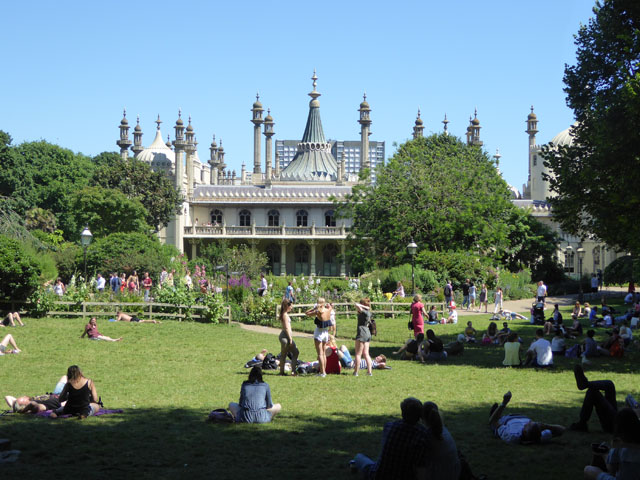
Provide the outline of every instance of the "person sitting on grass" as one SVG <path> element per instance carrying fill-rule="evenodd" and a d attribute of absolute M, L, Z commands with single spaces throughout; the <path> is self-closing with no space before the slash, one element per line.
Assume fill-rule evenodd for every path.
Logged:
<path fill-rule="evenodd" d="M 551 345 L 552 353 L 554 357 L 560 357 L 564 355 L 566 348 L 564 336 L 561 329 L 557 328 L 554 337 L 552 338 Z"/>
<path fill-rule="evenodd" d="M 116 322 L 123 321 L 123 322 L 142 323 L 149 323 L 158 324 L 162 322 L 152 319 L 142 319 L 134 315 L 129 315 L 122 312 L 118 310 L 116 318 Z"/>
<path fill-rule="evenodd" d="M 614 438 L 611 448 L 593 449 L 594 459 L 598 458 L 597 465 L 589 465 L 584 468 L 584 479 L 592 480 L 640 479 L 640 421 L 635 412 L 628 408 L 618 411 L 615 417 Z M 606 454 L 606 461 L 601 457 Z M 596 447 L 602 448 L 602 444 Z"/>
<path fill-rule="evenodd" d="M 483 334 L 482 343 L 485 345 L 490 344 L 494 344 L 498 342 L 497 337 L 498 333 L 497 324 L 494 322 L 490 322 L 487 331 Z"/>
<path fill-rule="evenodd" d="M 455 442 L 448 430 L 443 424 L 442 416 L 436 404 L 432 402 L 424 402 L 422 410 L 422 421 L 428 431 L 428 438 L 427 453 L 425 459 L 425 465 L 418 468 L 417 479 L 459 480 L 461 469 L 461 465 L 457 447 Z"/>
<path fill-rule="evenodd" d="M 415 479 L 417 471 L 423 465 L 427 454 L 428 432 L 419 422 L 422 415 L 422 404 L 417 398 L 405 398 L 401 404 L 402 420 L 386 423 L 382 433 L 382 445 L 379 458 L 375 462 L 363 454 L 357 454 L 350 464 L 353 471 L 360 472 L 362 478 L 374 479 Z"/>
<path fill-rule="evenodd" d="M 549 367 L 553 365 L 553 356 L 550 342 L 544 339 L 544 334 L 542 329 L 536 329 L 536 338 L 532 343 L 527 352 L 525 362 L 525 366 L 542 367 Z"/>
<path fill-rule="evenodd" d="M 571 315 L 572 319 L 576 319 L 581 317 L 583 315 L 582 308 L 579 301 L 576 301 L 573 308 Z"/>
<path fill-rule="evenodd" d="M 588 423 L 594 409 L 596 413 L 603 431 L 607 433 L 614 433 L 615 417 L 618 410 L 617 405 L 615 384 L 609 380 L 589 381 L 585 374 L 582 365 L 576 365 L 574 368 L 574 374 L 576 381 L 577 388 L 580 390 L 587 390 L 581 408 L 578 421 L 570 425 L 569 429 L 576 431 L 589 432 Z M 627 398 L 628 405 L 634 408 L 637 415 L 640 415 L 640 409 L 630 394 Z"/>
<path fill-rule="evenodd" d="M 67 376 L 63 375 L 58 382 L 51 394 L 45 394 L 33 397 L 25 396 L 17 397 L 9 396 L 5 396 L 5 400 L 8 405 L 15 413 L 26 414 L 33 414 L 46 411 L 47 410 L 54 410 L 60 408 L 62 405 L 59 400 L 59 396 L 67 382 Z"/>
<path fill-rule="evenodd" d="M 427 340 L 422 345 L 422 349 L 418 353 L 421 361 L 424 361 L 428 360 L 430 361 L 447 360 L 447 353 L 444 348 L 444 345 L 441 339 L 437 337 L 432 329 L 427 329 Z"/>
<path fill-rule="evenodd" d="M 476 341 L 475 337 L 477 333 L 476 329 L 472 327 L 472 322 L 468 320 L 467 325 L 467 326 L 464 331 L 464 337 L 466 342 L 469 343 L 475 343 Z"/>
<path fill-rule="evenodd" d="M 574 338 L 583 334 L 583 328 L 579 317 L 577 317 L 573 319 L 573 324 L 569 327 L 565 327 L 566 333 L 567 334 Z"/>
<path fill-rule="evenodd" d="M 631 330 L 628 326 L 628 322 L 625 320 L 622 324 L 619 329 L 619 334 L 623 341 L 625 347 L 627 347 L 630 343 L 632 339 L 632 332 Z"/>
<path fill-rule="evenodd" d="M 449 315 L 445 320 L 444 318 L 442 324 L 457 324 L 458 320 L 458 313 L 456 307 L 456 305 L 454 301 L 452 301 L 449 308 Z"/>
<path fill-rule="evenodd" d="M 92 380 L 85 377 L 80 369 L 77 365 L 71 365 L 67 371 L 67 381 L 59 397 L 60 403 L 66 402 L 65 404 L 51 413 L 50 418 L 57 418 L 58 415 L 73 415 L 77 416 L 81 419 L 94 415 L 100 410 L 99 400 L 96 389 L 95 384 Z"/>
<path fill-rule="evenodd" d="M 281 405 L 272 403 L 271 393 L 269 385 L 263 381 L 262 374 L 262 369 L 255 365 L 251 370 L 247 381 L 243 382 L 241 389 L 240 398 L 238 403 L 232 402 L 229 405 L 229 409 L 236 422 L 245 423 L 269 423 L 281 410 Z"/>
<path fill-rule="evenodd" d="M 11 334 L 7 334 L 0 343 L 0 356 L 11 353 L 17 354 L 22 352 L 18 347 L 12 335 Z M 6 349 L 10 344 L 13 348 L 11 349 Z"/>
<path fill-rule="evenodd" d="M 438 313 L 435 305 L 431 305 L 427 315 L 427 320 L 428 324 L 435 324 L 439 323 L 438 318 Z"/>
<path fill-rule="evenodd" d="M 83 333 L 80 338 L 84 338 L 86 334 L 90 340 L 101 340 L 113 342 L 121 341 L 122 337 L 116 339 L 106 336 L 102 335 L 98 330 L 97 325 L 97 321 L 96 317 L 92 317 L 89 322 L 84 328 Z"/>
<path fill-rule="evenodd" d="M 501 438 L 504 442 L 512 444 L 533 444 L 546 443 L 550 441 L 552 437 L 556 437 L 562 435 L 566 428 L 560 425 L 547 424 L 536 422 L 525 416 L 520 414 L 512 414 L 503 416 L 502 414 L 512 397 L 511 391 L 509 391 L 503 395 L 503 402 L 499 405 L 495 402 L 490 411 L 489 424 L 495 437 Z"/>
<path fill-rule="evenodd" d="M 498 331 L 497 336 L 498 344 L 503 345 L 506 341 L 508 337 L 511 333 L 511 329 L 508 327 L 508 323 L 507 322 L 503 322 L 503 328 Z"/>
<path fill-rule="evenodd" d="M 582 318 L 588 318 L 591 312 L 591 307 L 589 303 L 590 302 L 585 302 L 583 308 L 582 307 L 582 312 L 580 316 Z"/>
<path fill-rule="evenodd" d="M 507 338 L 507 340 L 504 344 L 505 356 L 503 361 L 503 365 L 508 366 L 520 366 L 521 364 L 520 353 L 521 345 L 518 339 L 518 334 L 512 331 Z"/>
<path fill-rule="evenodd" d="M 5 315 L 0 325 L 0 327 L 16 327 L 16 321 L 19 325 L 24 327 L 26 325 L 22 321 L 20 316 L 18 312 L 8 312 L 6 316 Z"/>
<path fill-rule="evenodd" d="M 624 354 L 624 340 L 620 337 L 618 328 L 614 327 L 612 331 L 607 333 L 611 336 L 607 340 L 602 343 L 602 352 L 606 357 L 607 353 L 604 351 L 608 352 L 608 356 L 615 357 L 622 357 Z"/>
<path fill-rule="evenodd" d="M 396 351 L 391 353 L 394 355 L 402 355 L 401 359 L 408 360 L 414 360 L 419 351 L 424 340 L 424 334 L 420 332 L 415 339 L 412 338 L 408 339 L 402 347 Z"/>

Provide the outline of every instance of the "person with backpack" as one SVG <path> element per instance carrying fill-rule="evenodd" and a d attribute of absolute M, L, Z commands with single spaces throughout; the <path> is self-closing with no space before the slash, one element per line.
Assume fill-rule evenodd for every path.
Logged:
<path fill-rule="evenodd" d="M 356 308 L 358 313 L 357 318 L 357 333 L 355 341 L 355 355 L 354 376 L 358 376 L 358 372 L 360 367 L 360 362 L 363 355 L 366 362 L 368 375 L 372 377 L 372 361 L 369 352 L 369 346 L 372 336 L 371 325 L 373 321 L 373 315 L 371 309 L 370 298 L 363 298 L 360 303 L 355 303 Z"/>
<path fill-rule="evenodd" d="M 263 381 L 262 374 L 262 369 L 255 365 L 251 370 L 247 381 L 243 382 L 241 389 L 239 403 L 231 402 L 228 407 L 236 422 L 245 423 L 269 423 L 281 410 L 281 404 L 273 404 L 269 385 Z"/>
<path fill-rule="evenodd" d="M 453 288 L 449 279 L 447 283 L 444 288 L 443 293 L 446 306 L 449 306 L 453 298 Z"/>

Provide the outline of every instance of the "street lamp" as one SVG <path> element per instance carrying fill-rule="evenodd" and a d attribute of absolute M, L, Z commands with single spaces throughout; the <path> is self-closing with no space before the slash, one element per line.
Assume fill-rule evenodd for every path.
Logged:
<path fill-rule="evenodd" d="M 407 248 L 408 252 L 411 257 L 412 261 L 412 295 L 415 295 L 415 276 L 414 271 L 415 257 L 417 250 L 417 246 L 413 239 L 414 238 L 411 238 L 411 242 L 407 245 Z"/>
<path fill-rule="evenodd" d="M 578 301 L 582 303 L 584 302 L 584 298 L 582 286 L 582 269 L 583 259 L 585 255 L 585 249 L 580 246 L 576 251 L 578 256 L 579 262 L 579 297 Z"/>
<path fill-rule="evenodd" d="M 87 261 L 86 257 L 87 247 L 91 244 L 93 236 L 89 229 L 87 224 L 81 234 L 81 243 L 83 247 L 84 255 L 84 278 L 86 283 L 87 277 Z"/>

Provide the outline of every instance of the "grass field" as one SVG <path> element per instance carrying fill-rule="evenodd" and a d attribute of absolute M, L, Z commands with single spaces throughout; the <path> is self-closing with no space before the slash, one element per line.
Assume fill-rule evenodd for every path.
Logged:
<path fill-rule="evenodd" d="M 469 346 L 461 357 L 451 357 L 446 363 L 421 365 L 413 362 L 389 361 L 393 369 L 355 378 L 347 372 L 339 376 L 284 378 L 267 371 L 264 378 L 271 386 L 274 401 L 283 404 L 283 410 L 273 423 L 265 425 L 213 425 L 204 422 L 209 411 L 238 399 L 241 382 L 247 378 L 243 364 L 262 348 L 278 349 L 278 337 L 244 330 L 237 326 L 166 322 L 161 325 L 99 322 L 100 331 L 105 335 L 125 338 L 121 343 L 96 342 L 80 339 L 83 323 L 80 319 L 26 319 L 26 328 L 0 329 L 0 334 L 13 333 L 24 353 L 0 357 L 0 395 L 34 395 L 50 391 L 70 364 L 79 364 L 87 377 L 93 378 L 107 408 L 123 408 L 125 413 L 82 420 L 50 420 L 18 415 L 0 416 L 0 438 L 10 438 L 14 448 L 23 451 L 18 463 L 2 466 L 6 478 L 38 478 L 61 475 L 88 478 L 192 478 L 240 479 L 250 477 L 281 479 L 351 478 L 346 462 L 358 451 L 377 457 L 383 424 L 399 417 L 399 402 L 408 396 L 435 401 L 443 411 L 446 424 L 476 473 L 485 473 L 492 479 L 534 478 L 557 479 L 581 478 L 583 466 L 590 461 L 590 443 L 609 439 L 592 417 L 589 434 L 569 432 L 547 446 L 509 446 L 491 437 L 487 424 L 489 406 L 510 389 L 514 396 L 507 412 L 522 412 L 538 420 L 567 425 L 576 420 L 584 393 L 577 390 L 572 371 L 575 359 L 560 358 L 552 371 L 501 368 L 503 352 L 499 347 Z M 586 372 L 591 379 L 609 378 L 617 384 L 619 404 L 627 393 L 639 394 L 638 353 L 629 351 L 622 360 L 598 359 Z M 409 336 L 406 317 L 391 319 L 377 318 L 379 335 L 371 346 L 372 353 L 388 355 Z M 470 318 L 478 330 L 487 329 L 488 315 L 463 316 L 459 325 L 435 326 L 436 333 L 449 342 Z M 353 352 L 354 317 L 340 322 L 338 334 Z M 312 339 L 297 339 L 303 361 L 315 358 Z M 520 320 L 512 324 L 529 345 L 535 328 Z M 296 326 L 309 329 L 308 322 Z"/>

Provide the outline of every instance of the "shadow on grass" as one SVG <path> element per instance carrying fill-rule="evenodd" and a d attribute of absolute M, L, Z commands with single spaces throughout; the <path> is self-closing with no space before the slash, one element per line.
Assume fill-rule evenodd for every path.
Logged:
<path fill-rule="evenodd" d="M 3 466 L 7 478 L 32 478 L 55 475 L 78 476 L 84 478 L 193 478 L 240 479 L 249 477 L 272 478 L 350 478 L 346 462 L 358 451 L 375 458 L 378 453 L 383 423 L 397 419 L 379 415 L 337 413 L 321 417 L 310 413 L 302 415 L 284 412 L 273 423 L 265 425 L 230 425 L 205 423 L 207 411 L 192 409 L 130 409 L 121 414 L 78 420 L 53 420 L 14 415 L 0 419 L 3 433 L 22 454 L 18 463 Z M 545 446 L 511 446 L 493 437 L 487 424 L 489 407 L 493 401 L 500 401 L 502 393 L 476 407 L 453 409 L 441 404 L 446 424 L 476 473 L 487 473 L 491 479 L 522 478 L 527 475 L 549 478 L 579 478 L 582 467 L 590 460 L 590 443 L 607 440 L 609 435 L 602 433 L 595 419 L 591 420 L 592 434 L 569 432 Z M 578 410 L 575 405 L 549 405 L 543 407 L 514 398 L 514 406 L 505 413 L 523 413 L 538 421 L 566 424 L 576 419 Z M 417 396 L 428 401 L 427 393 Z"/>

